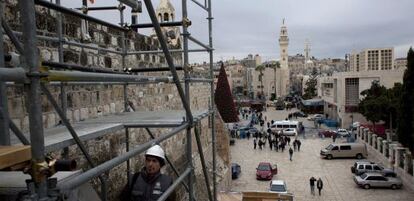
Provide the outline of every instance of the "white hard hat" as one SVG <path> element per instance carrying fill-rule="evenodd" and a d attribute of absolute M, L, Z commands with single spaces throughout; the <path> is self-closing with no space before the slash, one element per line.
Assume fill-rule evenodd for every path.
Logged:
<path fill-rule="evenodd" d="M 160 147 L 162 146 L 156 145 L 153 146 L 146 151 L 145 155 L 154 156 L 162 159 L 163 160 L 162 162 L 166 161 L 165 160 L 165 155 L 164 150 Z"/>

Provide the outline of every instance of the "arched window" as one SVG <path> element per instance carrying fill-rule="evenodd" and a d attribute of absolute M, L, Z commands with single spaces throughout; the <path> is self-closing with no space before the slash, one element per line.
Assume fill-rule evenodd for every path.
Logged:
<path fill-rule="evenodd" d="M 160 12 L 158 15 L 158 19 L 161 23 L 162 21 L 162 16 Z"/>
<path fill-rule="evenodd" d="M 168 13 L 164 13 L 164 21 L 167 22 L 169 21 L 169 17 Z"/>

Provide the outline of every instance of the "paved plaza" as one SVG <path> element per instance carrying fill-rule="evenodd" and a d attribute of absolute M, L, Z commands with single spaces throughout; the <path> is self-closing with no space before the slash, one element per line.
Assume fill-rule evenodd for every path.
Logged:
<path fill-rule="evenodd" d="M 316 130 L 312 128 L 314 123 L 300 117 L 306 128 L 306 139 L 300 138 L 302 144 L 300 152 L 294 152 L 293 157 L 293 161 L 289 161 L 289 155 L 287 149 L 283 153 L 280 151 L 270 150 L 268 143 L 263 150 L 257 149 L 253 150 L 253 139 L 238 139 L 233 147 L 231 145 L 231 161 L 240 164 L 242 169 L 242 173 L 238 179 L 232 181 L 232 191 L 238 192 L 247 191 L 268 191 L 270 181 L 258 181 L 255 176 L 256 168 L 259 162 L 265 161 L 277 164 L 278 170 L 278 174 L 272 179 L 281 179 L 286 181 L 289 192 L 294 194 L 294 200 L 300 200 L 353 201 L 369 200 L 370 201 L 414 201 L 414 192 L 404 187 L 398 190 L 384 189 L 371 189 L 367 190 L 360 188 L 354 183 L 352 174 L 350 168 L 357 159 L 335 159 L 331 160 L 321 159 L 319 155 L 320 149 L 333 141 L 330 139 L 321 139 L 317 137 Z M 322 178 L 324 184 L 321 197 L 317 193 L 315 188 L 316 196 L 310 195 L 309 177 Z M 276 111 L 271 109 L 264 113 L 268 120 L 281 120 L 287 117 L 287 113 L 295 111 Z"/>

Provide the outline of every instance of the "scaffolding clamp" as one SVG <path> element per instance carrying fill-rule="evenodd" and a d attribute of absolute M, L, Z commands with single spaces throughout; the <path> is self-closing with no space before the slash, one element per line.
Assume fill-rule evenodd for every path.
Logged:
<path fill-rule="evenodd" d="M 32 160 L 30 167 L 25 168 L 23 172 L 32 176 L 32 179 L 36 182 L 34 183 L 39 183 L 42 181 L 46 180 L 47 176 L 49 173 L 49 167 L 47 162 L 45 161 L 34 161 Z"/>
<path fill-rule="evenodd" d="M 184 27 L 188 27 L 191 26 L 192 22 L 186 17 L 184 17 L 182 21 Z"/>

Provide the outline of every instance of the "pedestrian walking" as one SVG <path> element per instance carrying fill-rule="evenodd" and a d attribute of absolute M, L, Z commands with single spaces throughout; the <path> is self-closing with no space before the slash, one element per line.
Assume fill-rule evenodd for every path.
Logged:
<path fill-rule="evenodd" d="M 267 126 L 270 130 L 270 122 L 267 122 Z"/>
<path fill-rule="evenodd" d="M 293 151 L 293 150 L 290 146 L 289 151 L 290 161 L 292 161 Z"/>
<path fill-rule="evenodd" d="M 262 142 L 260 138 L 258 143 L 260 150 L 262 150 Z"/>
<path fill-rule="evenodd" d="M 294 151 L 298 150 L 297 149 L 297 142 L 296 138 L 293 142 Z"/>
<path fill-rule="evenodd" d="M 310 179 L 310 184 L 311 194 L 314 195 L 315 195 L 314 189 L 315 187 L 315 183 L 316 179 L 312 176 Z"/>
<path fill-rule="evenodd" d="M 248 141 L 250 138 L 250 132 L 248 131 L 247 130 L 246 134 Z"/>
<path fill-rule="evenodd" d="M 301 141 L 299 140 L 297 140 L 297 145 L 298 151 L 300 151 Z"/>
<path fill-rule="evenodd" d="M 320 177 L 317 181 L 317 186 L 319 194 L 320 197 L 321 195 L 321 191 L 323 187 L 323 183 Z"/>
<path fill-rule="evenodd" d="M 333 142 L 334 143 L 335 143 L 337 136 L 336 132 L 335 134 L 334 132 L 332 136 Z"/>
<path fill-rule="evenodd" d="M 290 146 L 291 137 L 290 139 L 290 137 L 286 137 L 287 144 Z"/>
<path fill-rule="evenodd" d="M 257 140 L 255 139 L 253 140 L 254 148 L 255 150 L 257 145 Z"/>

